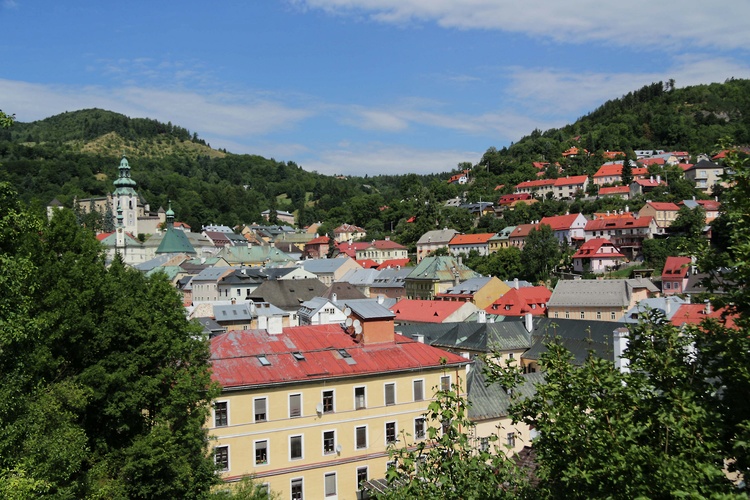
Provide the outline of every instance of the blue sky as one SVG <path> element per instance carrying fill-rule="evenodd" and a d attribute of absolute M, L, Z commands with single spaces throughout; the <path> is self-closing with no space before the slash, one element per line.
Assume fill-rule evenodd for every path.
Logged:
<path fill-rule="evenodd" d="M 292 0 L 154 1 L 0 0 L 0 109 L 28 122 L 68 111 L 96 107 L 184 126 L 209 142 L 212 147 L 294 161 L 307 170 L 348 175 L 444 172 L 464 161 L 475 163 L 490 146 L 505 147 L 533 130 L 564 126 L 609 100 L 653 82 L 674 79 L 677 87 L 750 77 L 750 2 L 739 0 L 628 1 L 615 3 L 604 0 Z"/>

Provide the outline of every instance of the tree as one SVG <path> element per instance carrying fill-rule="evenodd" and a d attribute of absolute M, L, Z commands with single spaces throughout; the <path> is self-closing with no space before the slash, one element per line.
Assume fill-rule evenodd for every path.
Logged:
<path fill-rule="evenodd" d="M 709 496 L 720 492 L 731 493 L 734 487 L 723 472 L 725 454 L 718 409 L 705 398 L 712 390 L 709 380 L 700 376 L 700 362 L 690 347 L 702 333 L 695 329 L 682 331 L 668 322 L 661 311 L 652 311 L 636 326 L 630 329 L 629 344 L 623 356 L 629 361 L 629 370 L 620 370 L 613 362 L 590 354 L 581 367 L 573 366 L 571 353 L 552 338 L 540 360 L 546 383 L 538 385 L 535 396 L 524 399 L 517 398 L 510 411 L 516 421 L 523 421 L 539 432 L 534 444 L 538 461 L 539 495 L 543 497 L 572 498 L 662 498 L 678 496 Z M 495 365 L 490 365 L 498 377 L 507 381 L 512 374 Z"/>
<path fill-rule="evenodd" d="M 632 183 L 633 179 L 632 168 L 634 162 L 631 158 L 627 153 L 624 159 L 621 173 L 622 183 L 623 186 L 628 186 Z"/>
<path fill-rule="evenodd" d="M 204 426 L 216 390 L 211 382 L 208 345 L 200 335 L 200 329 L 186 321 L 180 297 L 163 274 L 148 278 L 134 270 L 126 269 L 118 258 L 106 270 L 102 248 L 91 232 L 79 226 L 72 211 L 57 211 L 50 222 L 22 206 L 8 184 L 0 184 L 0 405 L 0 472 L 0 491 L 16 480 L 58 497 L 168 497 L 194 498 L 204 496 L 217 480 Z"/>
<path fill-rule="evenodd" d="M 415 441 L 409 434 L 403 433 L 401 442 L 406 443 L 401 447 L 393 447 L 389 451 L 393 464 L 388 470 L 386 475 L 390 488 L 384 493 L 375 494 L 377 498 L 386 499 L 412 498 L 417 499 L 507 499 L 524 497 L 528 488 L 525 474 L 501 451 L 480 448 L 470 437 L 474 425 L 468 418 L 468 408 L 466 400 L 459 395 L 459 385 L 454 383 L 450 390 L 436 391 L 435 400 L 431 402 L 425 415 L 425 421 L 429 423 L 423 440 Z M 490 440 L 495 444 L 497 439 L 494 435 Z"/>
<path fill-rule="evenodd" d="M 522 258 L 524 265 L 525 277 L 531 281 L 536 281 L 545 280 L 549 278 L 552 271 L 560 262 L 560 247 L 559 242 L 550 226 L 545 224 L 531 230 L 525 241 L 522 251 Z"/>

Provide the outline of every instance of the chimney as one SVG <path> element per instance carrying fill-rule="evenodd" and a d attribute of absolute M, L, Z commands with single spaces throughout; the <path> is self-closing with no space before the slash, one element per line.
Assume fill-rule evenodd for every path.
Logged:
<path fill-rule="evenodd" d="M 712 311 L 710 301 L 707 299 L 704 301 L 705 307 L 704 311 L 706 315 L 710 315 Z"/>
<path fill-rule="evenodd" d="M 656 182 L 658 185 L 661 181 L 661 179 L 660 175 L 657 175 L 656 178 Z"/>
<path fill-rule="evenodd" d="M 629 372 L 629 360 L 623 357 L 625 349 L 627 349 L 629 332 L 627 328 L 621 327 L 613 331 L 613 350 L 615 367 L 622 372 L 625 373 Z"/>
<path fill-rule="evenodd" d="M 519 279 L 518 278 L 514 278 L 513 283 L 513 289 L 514 287 L 517 291 L 520 287 Z"/>
<path fill-rule="evenodd" d="M 526 329 L 529 334 L 533 329 L 533 317 L 531 313 L 526 313 L 524 316 L 524 325 Z"/>
<path fill-rule="evenodd" d="M 488 323 L 495 323 L 495 318 L 494 316 L 490 316 L 488 319 Z"/>
<path fill-rule="evenodd" d="M 414 340 L 419 343 L 424 343 L 424 335 L 422 334 L 415 334 L 414 336 Z"/>
<path fill-rule="evenodd" d="M 337 302 L 337 295 L 338 294 L 334 293 L 332 295 L 332 302 L 335 303 Z"/>
<path fill-rule="evenodd" d="M 281 334 L 283 330 L 282 321 L 282 317 L 273 316 L 269 316 L 267 324 L 267 332 L 271 335 L 276 335 Z"/>
<path fill-rule="evenodd" d="M 665 308 L 665 312 L 668 319 L 670 312 L 671 314 L 671 301 L 667 296 L 666 301 Z"/>
<path fill-rule="evenodd" d="M 382 295 L 378 295 L 377 298 L 377 303 L 382 305 L 384 302 L 384 297 Z"/>
<path fill-rule="evenodd" d="M 487 322 L 486 315 L 486 311 L 482 310 L 479 310 L 478 313 L 477 319 L 477 323 L 478 323 L 482 324 Z"/>

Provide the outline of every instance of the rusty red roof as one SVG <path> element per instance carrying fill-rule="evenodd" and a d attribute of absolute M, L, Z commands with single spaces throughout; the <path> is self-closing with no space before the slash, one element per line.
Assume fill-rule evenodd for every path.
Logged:
<path fill-rule="evenodd" d="M 402 321 L 428 323 L 441 323 L 460 308 L 466 304 L 466 302 L 450 301 L 402 299 L 389 308 L 396 316 L 396 321 Z"/>
<path fill-rule="evenodd" d="M 343 377 L 372 375 L 381 373 L 436 368 L 440 368 L 442 358 L 451 366 L 466 365 L 469 361 L 459 356 L 396 334 L 395 341 L 369 345 L 358 343 L 338 325 L 317 325 L 286 328 L 279 334 L 270 334 L 263 330 L 238 330 L 219 335 L 211 339 L 211 361 L 213 369 L 213 379 L 227 389 L 302 382 Z"/>
<path fill-rule="evenodd" d="M 549 225 L 552 229 L 556 231 L 563 230 L 569 230 L 573 224 L 580 214 L 576 213 L 574 214 L 570 214 L 546 217 L 542 218 L 539 225 Z"/>
<path fill-rule="evenodd" d="M 611 253 L 597 253 L 605 246 L 611 247 L 617 250 L 614 244 L 610 240 L 602 238 L 594 238 L 585 242 L 572 257 L 573 259 L 586 258 L 590 258 L 596 256 L 610 258 L 625 258 L 625 256 L 618 251 Z"/>
<path fill-rule="evenodd" d="M 721 309 L 715 310 L 711 307 L 708 311 L 705 304 L 683 304 L 671 318 L 671 323 L 676 326 L 681 326 L 685 324 L 698 325 L 704 320 L 709 318 L 718 320 L 720 323 L 724 323 L 727 328 L 735 328 L 734 320 L 735 316 L 728 314 L 726 309 Z"/>
<path fill-rule="evenodd" d="M 629 194 L 629 186 L 615 186 L 613 187 L 603 187 L 599 189 L 599 195 L 618 194 Z"/>
<path fill-rule="evenodd" d="M 580 176 L 561 177 L 555 180 L 554 186 L 561 186 L 582 184 L 586 182 L 589 176 L 583 175 L 578 175 Z"/>
<path fill-rule="evenodd" d="M 687 276 L 692 261 L 690 257 L 682 257 L 670 256 L 666 259 L 662 274 L 662 278 L 669 277 L 676 277 L 683 278 Z"/>
<path fill-rule="evenodd" d="M 394 259 L 386 260 L 375 268 L 378 270 L 386 269 L 388 268 L 405 267 L 409 264 L 410 258 L 404 258 L 402 259 Z"/>
<path fill-rule="evenodd" d="M 533 315 L 544 315 L 546 312 L 546 304 L 549 300 L 551 296 L 551 291 L 543 286 L 533 286 L 535 287 L 512 288 L 506 293 L 492 304 L 485 309 L 488 313 L 506 316 L 521 316 L 530 313 Z"/>
<path fill-rule="evenodd" d="M 607 217 L 588 221 L 584 230 L 588 232 L 598 230 L 604 230 L 632 228 L 644 228 L 649 226 L 653 219 L 653 216 L 646 216 L 637 218 L 630 216 L 620 216 L 616 217 Z"/>
<path fill-rule="evenodd" d="M 650 201 L 646 204 L 659 211 L 678 211 L 679 207 L 675 204 L 671 202 L 656 202 Z"/>
<path fill-rule="evenodd" d="M 495 236 L 496 233 L 481 233 L 477 234 L 457 234 L 453 237 L 449 243 L 449 246 L 458 245 L 466 245 L 483 244 L 487 244 L 490 239 Z"/>

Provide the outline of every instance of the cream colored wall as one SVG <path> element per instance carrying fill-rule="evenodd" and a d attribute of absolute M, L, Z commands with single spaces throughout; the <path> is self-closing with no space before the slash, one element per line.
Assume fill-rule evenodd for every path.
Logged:
<path fill-rule="evenodd" d="M 610 321 L 616 322 L 622 318 L 627 309 L 620 307 L 613 307 L 609 308 L 605 307 L 586 307 L 577 306 L 573 307 L 549 307 L 548 312 L 548 318 L 587 320 Z M 601 313 L 601 318 L 596 314 Z M 616 314 L 612 318 L 612 312 Z M 583 311 L 583 317 L 580 316 Z"/>
<path fill-rule="evenodd" d="M 452 383 L 456 381 L 456 370 L 445 373 L 440 368 L 419 372 L 323 381 L 307 384 L 291 384 L 278 387 L 238 392 L 226 392 L 215 401 L 228 403 L 228 426 L 214 427 L 213 413 L 208 424 L 209 432 L 215 439 L 213 446 L 229 446 L 229 470 L 222 475 L 226 479 L 234 479 L 251 474 L 260 482 L 267 483 L 284 498 L 290 498 L 291 479 L 303 477 L 305 498 L 323 498 L 325 473 L 337 472 L 338 498 L 355 498 L 357 467 L 369 467 L 369 479 L 384 477 L 388 458 L 385 436 L 385 422 L 396 422 L 397 438 L 403 439 L 402 431 L 414 434 L 414 419 L 425 413 L 442 375 L 450 375 Z M 268 439 L 268 464 L 255 466 L 254 461 L 254 441 Z M 322 402 L 322 393 L 326 390 L 334 390 L 334 413 L 318 414 L 315 407 Z M 289 439 L 296 435 L 303 435 L 303 458 L 296 460 L 289 459 Z M 335 430 L 335 443 L 341 446 L 341 453 L 323 454 L 323 432 Z M 254 423 L 254 400 L 258 397 L 267 397 L 267 421 Z M 289 418 L 289 394 L 302 394 L 302 417 Z M 355 448 L 355 427 L 367 426 L 367 448 L 359 450 Z M 366 409 L 355 410 L 354 388 L 363 385 L 366 391 Z M 387 383 L 396 383 L 396 405 L 385 406 L 385 387 Z M 413 383 L 414 379 L 423 379 L 425 400 L 413 401 Z M 459 370 L 461 381 L 465 380 L 465 367 Z"/>
<path fill-rule="evenodd" d="M 490 450 L 495 449 L 499 452 L 503 452 L 510 456 L 521 451 L 525 446 L 531 446 L 531 431 L 528 424 L 518 423 L 514 425 L 509 417 L 505 417 L 495 419 L 476 421 L 474 431 L 475 446 L 480 447 L 481 439 L 493 436 L 497 436 L 497 441 L 490 443 Z M 507 447 L 507 438 L 509 433 L 515 433 L 515 445 L 512 447 Z"/>

